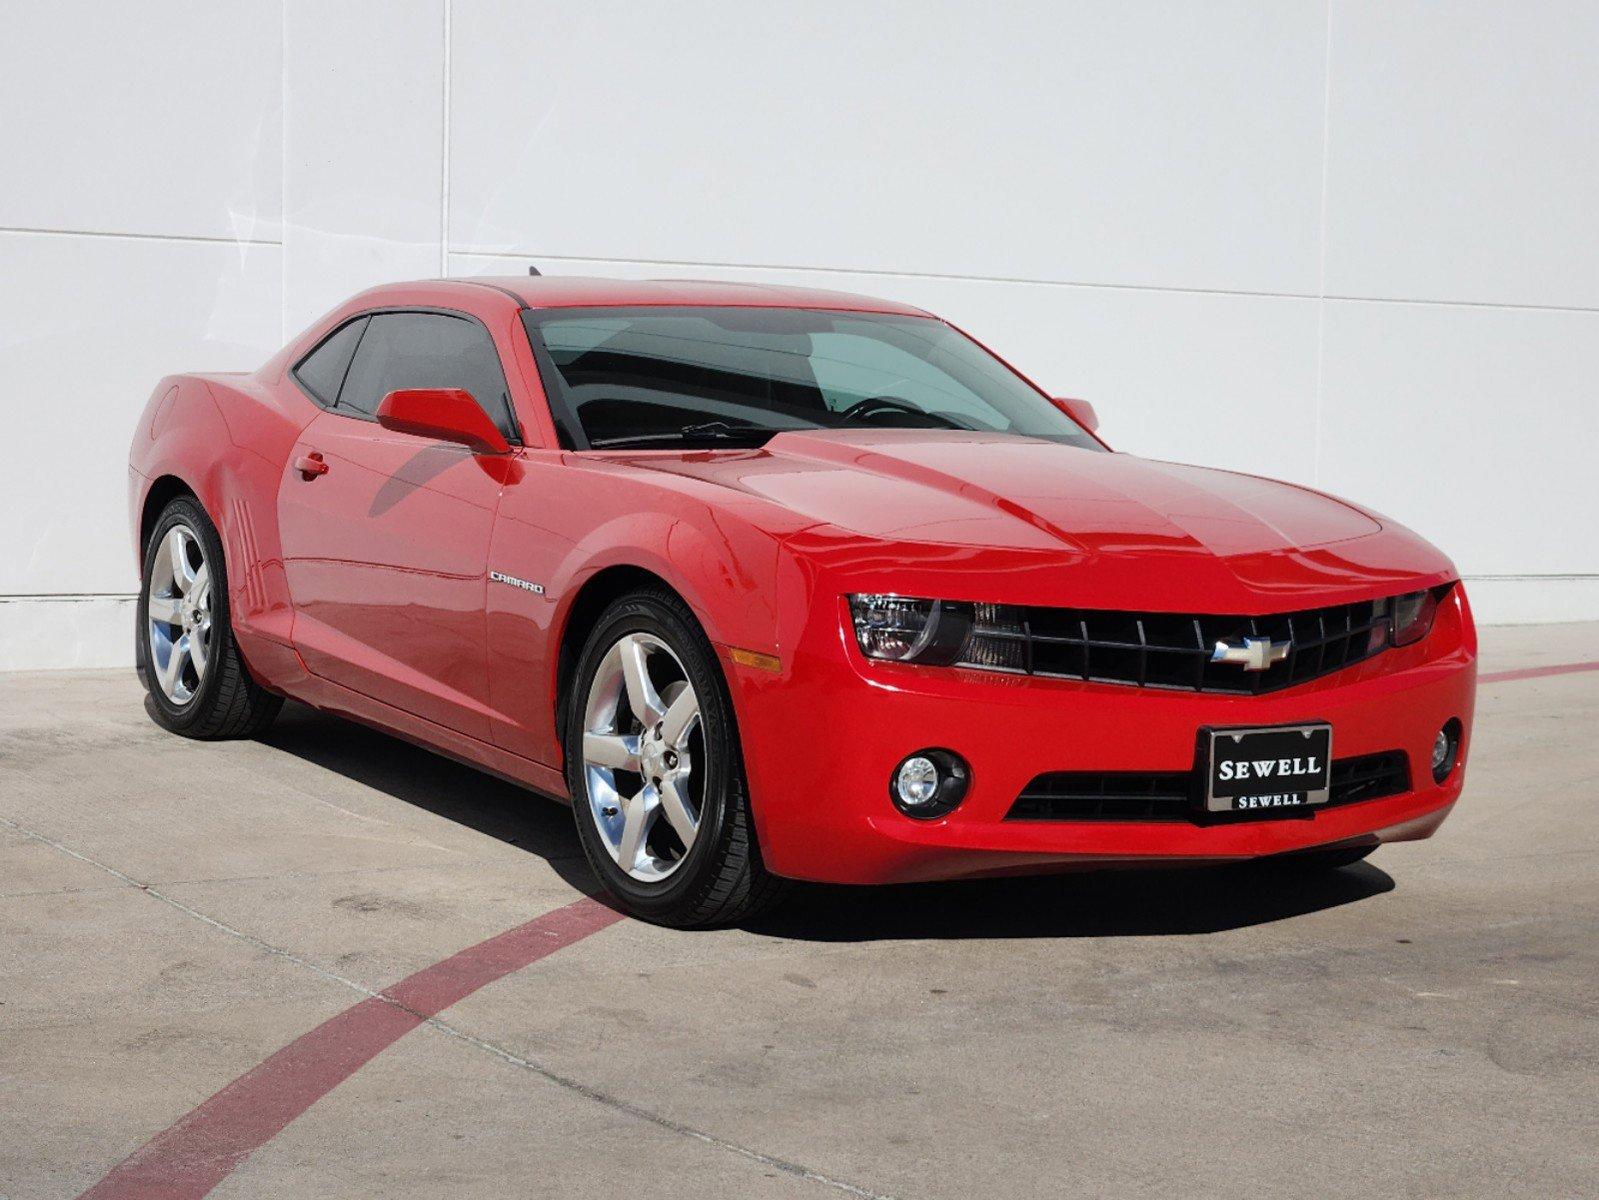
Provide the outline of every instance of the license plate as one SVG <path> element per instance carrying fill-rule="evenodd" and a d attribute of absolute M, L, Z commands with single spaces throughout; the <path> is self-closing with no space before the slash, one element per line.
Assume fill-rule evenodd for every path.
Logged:
<path fill-rule="evenodd" d="M 1330 795 L 1331 727 L 1326 722 L 1305 725 L 1209 730 L 1209 752 L 1205 801 L 1208 812 L 1269 812 L 1307 808 L 1326 803 Z"/>

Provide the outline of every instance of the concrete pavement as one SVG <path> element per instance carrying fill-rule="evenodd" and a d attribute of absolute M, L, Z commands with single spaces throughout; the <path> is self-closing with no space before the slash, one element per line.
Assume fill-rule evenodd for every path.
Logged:
<path fill-rule="evenodd" d="M 215 1197 L 792 1196 L 1464 1196 L 1599 1195 L 1599 671 L 1484 685 L 1467 793 L 1442 832 L 1305 886 L 1249 870 L 1084 876 L 880 890 L 811 889 L 752 929 L 686 934 L 620 921 L 485 983 L 336 1082 L 220 1180 Z M 387 737 L 291 706 L 263 741 L 204 745 L 168 736 L 147 720 L 131 673 L 0 675 L 0 1197 L 73 1197 L 238 1077 L 378 990 L 576 899 L 589 882 L 566 809 Z M 1484 672 L 1599 659 L 1599 625 L 1484 630 Z"/>

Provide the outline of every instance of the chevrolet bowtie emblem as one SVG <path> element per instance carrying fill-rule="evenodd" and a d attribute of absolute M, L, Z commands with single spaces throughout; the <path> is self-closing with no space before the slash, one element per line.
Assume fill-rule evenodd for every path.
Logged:
<path fill-rule="evenodd" d="M 1286 658 L 1292 647 L 1292 641 L 1275 642 L 1270 639 L 1246 636 L 1238 642 L 1216 641 L 1210 661 L 1237 664 L 1247 671 L 1259 672 Z"/>

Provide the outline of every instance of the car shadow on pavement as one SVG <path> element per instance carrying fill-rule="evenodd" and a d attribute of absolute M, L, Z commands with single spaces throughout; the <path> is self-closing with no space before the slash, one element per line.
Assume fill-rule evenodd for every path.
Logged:
<path fill-rule="evenodd" d="M 1368 862 L 1334 871 L 1301 874 L 1267 863 L 1205 868 L 1095 871 L 884 887 L 797 885 L 782 906 L 744 925 L 750 933 L 801 941 L 840 942 L 919 939 L 1044 938 L 1202 934 L 1268 923 L 1357 902 L 1393 890 L 1394 879 Z M 551 799 L 382 732 L 290 702 L 259 742 L 543 858 L 561 878 L 578 890 L 593 892 L 596 882 L 582 854 L 569 808 Z"/>
<path fill-rule="evenodd" d="M 1360 901 L 1393 890 L 1393 878 L 1368 863 L 1317 873 L 1298 873 L 1265 863 L 1177 869 L 1106 869 L 1057 874 L 871 888 L 804 885 L 784 905 L 747 926 L 753 932 L 802 941 L 849 942 L 873 940 L 1141 936 L 1205 934 L 1273 922 Z"/>
<path fill-rule="evenodd" d="M 256 739 L 261 743 L 545 859 L 563 880 L 585 892 L 594 890 L 595 881 L 582 853 L 569 808 L 558 801 L 378 730 L 289 701 L 271 727 Z"/>

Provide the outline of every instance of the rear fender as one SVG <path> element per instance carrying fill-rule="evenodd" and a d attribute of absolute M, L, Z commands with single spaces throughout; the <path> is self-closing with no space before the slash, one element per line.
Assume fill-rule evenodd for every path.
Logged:
<path fill-rule="evenodd" d="M 177 479 L 195 495 L 220 533 L 228 575 L 230 616 L 235 634 L 248 661 L 269 683 L 286 669 L 298 675 L 297 659 L 283 651 L 291 644 L 292 614 L 282 563 L 276 508 L 287 452 L 298 433 L 297 422 L 280 409 L 262 403 L 246 389 L 193 376 L 175 376 L 159 384 L 137 428 L 130 457 L 131 506 L 136 550 L 142 562 L 141 528 L 147 499 L 158 480 Z M 252 449 L 236 443 L 235 433 L 249 431 Z"/>

